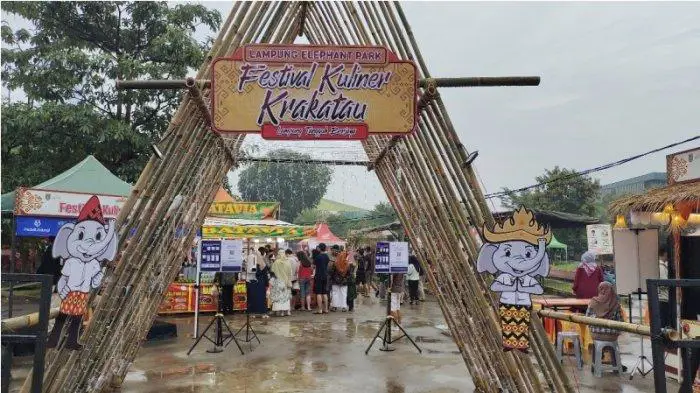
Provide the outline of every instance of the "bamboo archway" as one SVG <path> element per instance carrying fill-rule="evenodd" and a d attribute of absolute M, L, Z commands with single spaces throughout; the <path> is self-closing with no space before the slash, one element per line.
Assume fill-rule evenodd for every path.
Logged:
<path fill-rule="evenodd" d="M 397 212 L 411 242 L 424 261 L 430 258 L 436 270 L 427 276 L 437 290 L 437 299 L 477 389 L 484 392 L 573 392 L 572 388 L 538 320 L 533 318 L 533 353 L 540 367 L 536 368 L 527 355 L 502 352 L 495 306 L 483 277 L 476 273 L 473 264 L 478 252 L 477 243 L 468 228 L 491 222 L 492 218 L 470 162 L 470 156 L 460 141 L 439 94 L 438 85 L 449 86 L 451 82 L 432 79 L 401 6 L 397 3 L 377 2 L 236 2 L 196 79 L 202 81 L 210 79 L 210 63 L 213 58 L 229 55 L 244 43 L 292 43 L 297 35 L 304 35 L 314 44 L 385 45 L 400 57 L 416 61 L 422 81 L 418 132 L 404 138 L 373 136 L 363 142 L 363 146 L 386 193 Z M 108 272 L 101 296 L 92 300 L 94 307 L 93 321 L 82 336 L 85 348 L 79 352 L 61 349 L 48 354 L 49 366 L 45 374 L 44 392 L 101 392 L 120 385 L 146 336 L 168 285 L 177 275 L 182 255 L 189 247 L 225 174 L 233 165 L 245 135 L 224 139 L 210 131 L 211 117 L 206 114 L 210 91 L 205 83 L 188 83 L 189 89 L 158 147 L 163 157 L 153 156 L 144 169 L 118 219 L 120 231 L 120 258 Z M 183 203 L 168 214 L 168 209 L 176 196 L 183 197 Z M 177 228 L 185 228 L 185 236 L 175 236 Z"/>

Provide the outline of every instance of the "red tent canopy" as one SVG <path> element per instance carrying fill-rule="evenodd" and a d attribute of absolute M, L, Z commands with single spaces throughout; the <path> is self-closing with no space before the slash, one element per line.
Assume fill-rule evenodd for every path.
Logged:
<path fill-rule="evenodd" d="M 344 246 L 346 242 L 338 237 L 332 233 L 330 229 L 326 223 L 319 223 L 316 227 L 316 236 L 311 238 L 305 239 L 301 242 L 308 243 L 309 248 L 315 248 L 319 243 L 324 243 L 328 246 L 335 245 L 339 245 Z"/>

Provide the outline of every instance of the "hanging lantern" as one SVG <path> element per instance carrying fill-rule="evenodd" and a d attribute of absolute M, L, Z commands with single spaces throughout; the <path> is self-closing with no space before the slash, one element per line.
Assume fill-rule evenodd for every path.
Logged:
<path fill-rule="evenodd" d="M 686 227 L 687 226 L 687 222 L 680 213 L 676 212 L 671 215 L 671 226 L 672 230 L 680 230 Z"/>
<path fill-rule="evenodd" d="M 700 214 L 698 214 L 692 213 L 694 214 L 689 214 L 689 216 L 687 220 L 687 224 L 689 225 L 696 226 L 700 226 Z"/>
<path fill-rule="evenodd" d="M 675 210 L 673 204 L 669 203 L 667 204 L 666 204 L 663 210 L 663 214 L 664 213 L 671 215 Z"/>
<path fill-rule="evenodd" d="M 616 220 L 614 227 L 614 228 L 619 229 L 625 229 L 627 228 L 627 224 L 624 216 L 622 215 L 617 215 Z"/>

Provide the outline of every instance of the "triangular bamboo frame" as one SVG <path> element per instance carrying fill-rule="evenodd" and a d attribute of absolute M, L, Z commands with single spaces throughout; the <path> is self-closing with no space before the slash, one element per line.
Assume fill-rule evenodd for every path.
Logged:
<path fill-rule="evenodd" d="M 371 136 L 363 145 L 378 177 L 421 259 L 433 261 L 434 272 L 428 276 L 433 287 L 438 289 L 437 297 L 451 331 L 478 391 L 489 392 L 574 392 L 537 318 L 533 318 L 531 348 L 540 366 L 537 370 L 527 355 L 502 352 L 494 300 L 490 296 L 483 277 L 476 273 L 473 264 L 478 252 L 476 240 L 469 235 L 469 228 L 493 221 L 474 172 L 467 162 L 468 154 L 458 137 L 437 91 L 429 80 L 424 92 L 430 99 L 422 102 L 418 132 L 406 138 Z M 79 352 L 60 349 L 49 353 L 43 392 L 101 392 L 120 385 L 146 336 L 168 285 L 177 275 L 183 253 L 187 251 L 225 174 L 235 165 L 235 154 L 243 143 L 244 135 L 223 139 L 209 130 L 207 116 L 202 116 L 201 103 L 190 92 L 184 98 L 159 146 L 164 158 L 152 157 L 144 169 L 118 219 L 120 231 L 120 260 L 109 271 L 99 300 L 93 299 L 94 311 L 91 323 L 82 336 L 85 348 Z M 197 77 L 199 81 L 210 78 L 210 60 L 231 53 L 245 43 L 292 43 L 297 35 L 304 35 L 314 44 L 342 44 L 385 45 L 402 58 L 416 60 L 421 78 L 431 78 L 399 3 L 376 2 L 236 2 Z M 174 197 L 183 196 L 185 201 L 173 211 L 168 212 Z M 186 236 L 174 240 L 175 228 L 187 228 Z M 209 89 L 202 85 L 204 100 L 208 102 Z M 137 232 L 132 238 L 126 236 L 133 228 Z"/>

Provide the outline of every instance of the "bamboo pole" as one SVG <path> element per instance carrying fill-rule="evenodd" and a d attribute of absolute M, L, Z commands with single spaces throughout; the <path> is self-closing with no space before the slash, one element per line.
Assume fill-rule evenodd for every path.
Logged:
<path fill-rule="evenodd" d="M 583 315 L 572 313 L 566 313 L 543 309 L 538 311 L 537 314 L 541 317 L 545 317 L 565 321 L 584 324 L 591 326 L 605 327 L 639 335 L 647 336 L 651 336 L 650 327 L 646 325 L 625 322 L 599 318 L 589 317 Z"/>
<path fill-rule="evenodd" d="M 1 325 L 1 329 L 2 333 L 7 333 L 15 331 L 25 328 L 33 326 L 39 323 L 39 313 L 37 312 L 15 317 L 2 320 Z M 49 319 L 55 318 L 58 314 L 59 308 L 50 309 L 49 315 Z"/>

